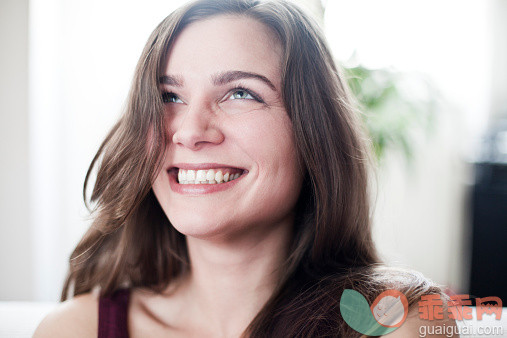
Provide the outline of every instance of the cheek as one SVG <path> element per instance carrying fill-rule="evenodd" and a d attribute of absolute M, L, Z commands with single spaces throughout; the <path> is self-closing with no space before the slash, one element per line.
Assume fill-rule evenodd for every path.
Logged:
<path fill-rule="evenodd" d="M 263 123 L 262 127 L 258 127 L 258 132 L 253 136 L 257 141 L 251 143 L 258 145 L 259 159 L 261 165 L 272 171 L 275 177 L 279 175 L 285 175 L 287 179 L 291 181 L 297 179 L 299 175 L 297 168 L 298 164 L 297 157 L 297 152 L 291 125 L 288 116 L 284 115 L 275 119 L 271 119 Z"/>
<path fill-rule="evenodd" d="M 166 179 L 165 171 L 161 170 L 157 175 L 152 185 L 152 189 L 154 194 L 163 210 L 167 215 L 168 209 L 167 211 L 168 201 L 168 196 L 167 192 L 169 183 L 167 177 Z"/>
<path fill-rule="evenodd" d="M 258 195 L 255 197 L 259 204 L 270 209 L 279 209 L 284 212 L 290 211 L 294 206 L 300 193 L 303 177 L 302 172 L 299 167 L 297 152 L 293 136 L 291 124 L 288 116 L 284 115 L 275 118 L 270 118 L 259 123 L 251 124 L 249 128 L 242 133 L 244 137 L 242 138 L 245 151 L 257 166 L 258 182 L 256 182 Z"/>

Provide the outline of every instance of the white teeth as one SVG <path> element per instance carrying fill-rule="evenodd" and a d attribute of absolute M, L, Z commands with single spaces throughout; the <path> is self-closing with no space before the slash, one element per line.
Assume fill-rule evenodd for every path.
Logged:
<path fill-rule="evenodd" d="M 198 170 L 196 174 L 196 178 L 195 179 L 197 182 L 201 182 L 206 181 L 206 171 L 204 170 Z"/>
<path fill-rule="evenodd" d="M 217 171 L 217 173 L 215 175 L 215 181 L 219 183 L 223 182 L 224 180 L 224 174 L 223 176 L 222 171 Z"/>
<path fill-rule="evenodd" d="M 212 168 L 211 170 L 208 170 L 206 175 L 206 179 L 207 181 L 211 181 L 215 180 L 215 172 Z"/>
<path fill-rule="evenodd" d="M 209 170 L 189 170 L 179 169 L 177 176 L 179 184 L 218 184 L 228 182 L 238 178 L 241 174 L 240 173 L 232 174 L 228 172 L 223 174 L 222 170 L 211 169 Z"/>

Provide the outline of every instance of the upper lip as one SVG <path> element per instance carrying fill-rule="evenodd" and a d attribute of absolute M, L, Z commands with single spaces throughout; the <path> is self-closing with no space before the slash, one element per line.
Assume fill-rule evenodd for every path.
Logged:
<path fill-rule="evenodd" d="M 204 170 L 220 168 L 235 168 L 245 170 L 247 169 L 231 165 L 226 164 L 214 163 L 177 163 L 170 166 L 168 170 L 175 168 L 187 170 Z"/>

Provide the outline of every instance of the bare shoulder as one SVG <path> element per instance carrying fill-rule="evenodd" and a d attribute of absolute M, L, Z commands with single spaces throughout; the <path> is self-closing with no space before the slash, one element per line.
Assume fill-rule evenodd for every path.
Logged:
<path fill-rule="evenodd" d="M 98 295 L 94 293 L 87 293 L 75 297 L 62 303 L 53 311 L 46 316 L 39 325 L 34 334 L 33 338 L 58 337 L 96 337 L 98 328 Z"/>
<path fill-rule="evenodd" d="M 460 337 L 457 333 L 456 322 L 454 319 L 446 318 L 439 320 L 432 320 L 432 321 L 421 319 L 418 312 L 417 308 L 412 308 L 409 312 L 405 321 L 400 328 L 385 336 L 387 338 L 395 338 L 418 337 L 425 336 L 431 332 L 431 338 L 448 337 Z"/>

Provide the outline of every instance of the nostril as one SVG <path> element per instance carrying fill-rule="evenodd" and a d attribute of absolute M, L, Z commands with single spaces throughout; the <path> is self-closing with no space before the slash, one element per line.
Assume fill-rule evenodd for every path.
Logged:
<path fill-rule="evenodd" d="M 196 112 L 188 111 L 172 136 L 172 140 L 173 144 L 180 145 L 192 150 L 198 150 L 207 144 L 219 144 L 224 141 L 224 136 L 219 126 L 209 120 L 208 114 L 205 114 Z"/>

